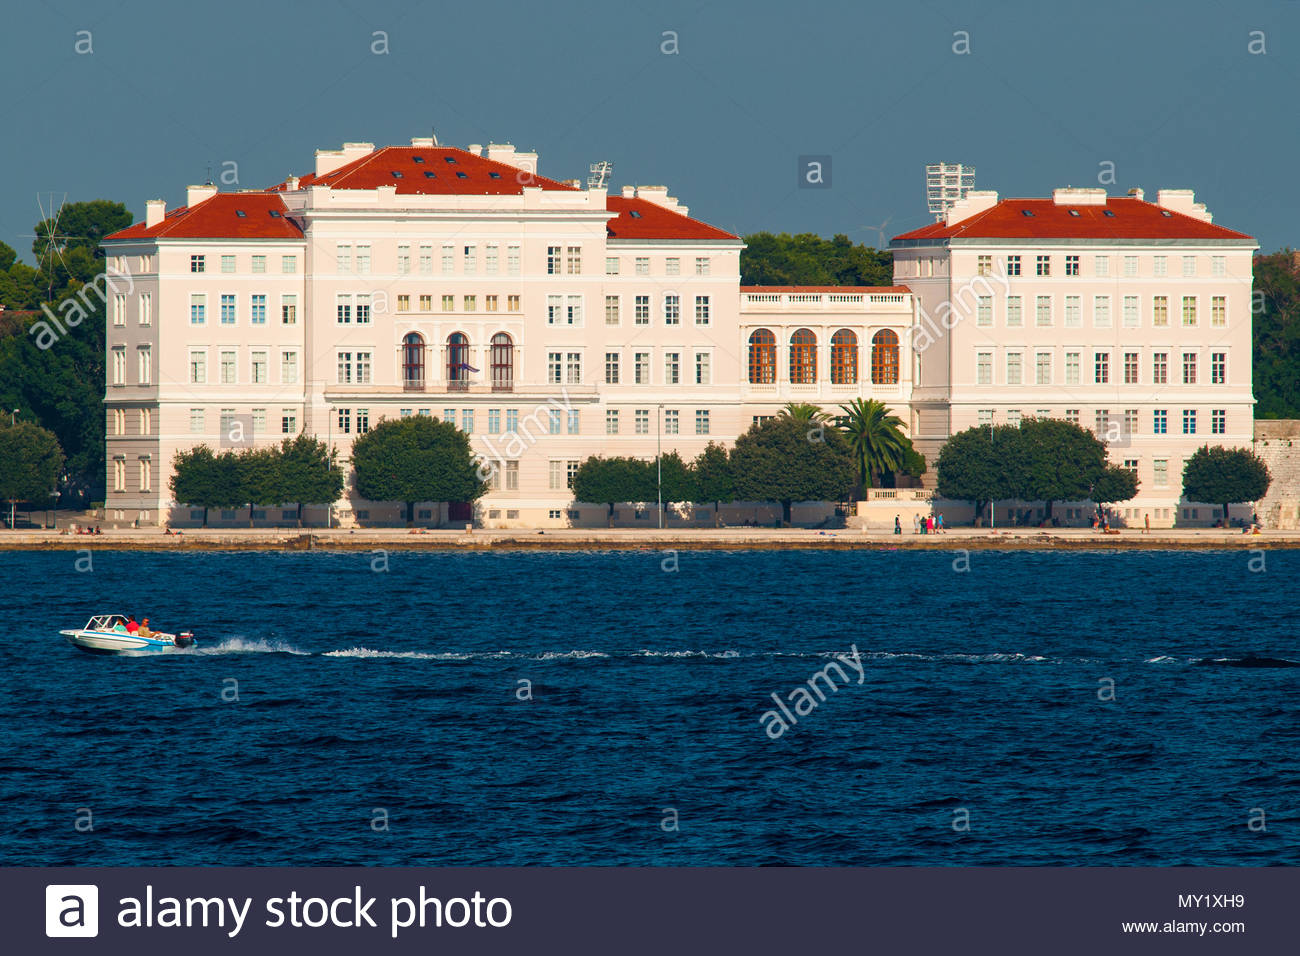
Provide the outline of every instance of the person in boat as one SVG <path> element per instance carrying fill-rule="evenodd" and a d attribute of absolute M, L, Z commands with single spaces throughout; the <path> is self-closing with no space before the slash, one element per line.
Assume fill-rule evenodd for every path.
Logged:
<path fill-rule="evenodd" d="M 139 637 L 148 638 L 153 633 L 149 626 L 149 619 L 144 617 L 136 633 Z"/>
<path fill-rule="evenodd" d="M 135 620 L 133 616 L 130 616 L 126 623 L 125 628 L 128 634 L 136 634 L 139 629 L 139 625 Z"/>
<path fill-rule="evenodd" d="M 111 629 L 115 632 L 120 633 L 127 633 L 127 628 L 124 619 L 119 616 L 114 619 Z"/>

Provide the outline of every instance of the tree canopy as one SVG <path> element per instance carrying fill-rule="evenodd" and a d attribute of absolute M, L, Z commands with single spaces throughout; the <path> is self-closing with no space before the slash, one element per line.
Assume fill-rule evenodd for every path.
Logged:
<path fill-rule="evenodd" d="M 1201 446 L 1188 460 L 1183 471 L 1183 496 L 1188 500 L 1222 505 L 1225 524 L 1228 517 L 1228 506 L 1232 503 L 1254 502 L 1264 497 L 1271 483 L 1272 478 L 1266 463 L 1250 449 Z"/>
<path fill-rule="evenodd" d="M 859 483 L 864 490 L 872 486 L 873 476 L 900 471 L 909 464 L 924 471 L 924 459 L 912 449 L 911 441 L 903 435 L 904 421 L 882 402 L 872 399 L 866 400 L 859 398 L 840 408 L 844 413 L 840 425 L 847 439 L 858 469 Z M 914 456 L 909 460 L 908 451 Z"/>
<path fill-rule="evenodd" d="M 1258 256 L 1254 260 L 1253 385 L 1257 402 L 1254 413 L 1256 418 L 1300 418 L 1300 265 L 1291 249 L 1286 249 L 1270 255 Z"/>
<path fill-rule="evenodd" d="M 488 488 L 473 457 L 468 436 L 454 425 L 428 415 L 383 420 L 353 443 L 352 456 L 358 494 L 372 501 L 396 501 L 406 503 L 408 522 L 412 520 L 415 502 L 472 502 L 485 494 Z"/>
<path fill-rule="evenodd" d="M 170 484 L 173 497 L 177 502 L 204 510 L 203 524 L 207 524 L 207 511 L 212 508 L 230 509 L 248 505 L 250 524 L 254 507 L 296 503 L 298 525 L 302 520 L 302 507 L 307 504 L 328 504 L 338 499 L 343 489 L 343 475 L 324 443 L 311 436 L 301 434 L 293 439 L 284 439 L 280 445 L 216 453 L 205 444 L 177 452 L 173 461 L 173 473 Z"/>
<path fill-rule="evenodd" d="M 811 233 L 797 234 L 761 232 L 744 237 L 746 248 L 741 252 L 741 285 L 857 285 L 892 286 L 892 253 L 852 242 L 846 235 L 838 234 L 828 240 Z"/>
<path fill-rule="evenodd" d="M 12 426 L 6 421 L 0 428 L 0 500 L 37 503 L 47 506 L 64 464 L 64 456 L 56 437 L 53 433 L 33 423 L 20 421 Z"/>
<path fill-rule="evenodd" d="M 574 477 L 572 489 L 575 500 L 595 504 L 605 504 L 608 509 L 608 521 L 612 526 L 614 505 L 624 502 L 642 502 L 656 499 L 656 478 L 653 461 L 629 457 L 611 457 L 591 456 L 580 464 Z"/>
<path fill-rule="evenodd" d="M 735 477 L 735 493 L 738 500 L 781 502 L 784 522 L 790 522 L 792 503 L 798 501 L 841 501 L 848 495 L 854 483 L 855 463 L 847 441 L 837 428 L 827 425 L 809 425 L 787 416 L 778 416 L 754 425 L 738 438 L 731 453 L 731 462 Z"/>

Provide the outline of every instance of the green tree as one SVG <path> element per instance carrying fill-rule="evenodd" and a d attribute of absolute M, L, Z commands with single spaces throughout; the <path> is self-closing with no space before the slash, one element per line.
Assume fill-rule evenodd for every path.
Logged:
<path fill-rule="evenodd" d="M 1025 501 L 1045 501 L 1045 517 L 1051 520 L 1054 501 L 1087 500 L 1106 469 L 1106 446 L 1089 431 L 1076 424 L 1061 419 L 1030 418 L 1022 421 L 1018 430 L 1018 454 L 1010 496 Z"/>
<path fill-rule="evenodd" d="M 0 426 L 0 498 L 13 503 L 20 501 L 47 504 L 59 478 L 64 462 L 64 456 L 56 437 L 52 432 L 33 423 L 21 421 L 13 425 L 6 423 Z"/>
<path fill-rule="evenodd" d="M 1253 347 L 1253 385 L 1257 402 L 1254 412 L 1256 418 L 1300 418 L 1300 265 L 1294 252 L 1289 248 L 1270 255 L 1256 257 L 1254 261 L 1254 313 L 1252 317 Z"/>
<path fill-rule="evenodd" d="M 784 523 L 790 522 L 792 504 L 796 501 L 842 501 L 853 486 L 855 465 L 848 443 L 838 429 L 828 426 L 808 426 L 788 417 L 779 416 L 755 425 L 738 438 L 730 457 L 735 476 L 735 494 L 741 500 L 781 502 Z"/>
<path fill-rule="evenodd" d="M 654 462 L 649 463 L 654 470 L 652 476 L 656 483 L 656 498 L 661 498 L 664 506 L 674 502 L 685 502 L 694 500 L 693 476 L 689 465 L 681 457 L 676 450 L 661 454 L 657 469 Z"/>
<path fill-rule="evenodd" d="M 902 433 L 904 422 L 882 402 L 873 399 L 865 400 L 858 398 L 840 408 L 845 413 L 841 425 L 857 466 L 860 486 L 864 489 L 872 487 L 872 474 L 899 471 L 908 462 L 907 453 L 911 448 L 911 443 Z M 924 470 L 924 458 L 919 463 Z"/>
<path fill-rule="evenodd" d="M 233 508 L 242 504 L 238 460 L 232 451 L 217 456 L 205 443 L 188 449 L 177 451 L 172 462 L 173 472 L 169 484 L 173 499 L 181 504 L 203 509 L 202 526 L 207 527 L 209 510 L 213 508 Z"/>
<path fill-rule="evenodd" d="M 656 493 L 654 463 L 635 458 L 591 456 L 580 464 L 574 476 L 572 488 L 575 500 L 593 504 L 605 504 L 608 510 L 607 519 L 609 526 L 613 525 L 614 505 L 625 502 L 642 502 L 655 499 Z"/>
<path fill-rule="evenodd" d="M 853 243 L 846 235 L 838 234 L 828 240 L 813 234 L 790 235 L 761 232 L 745 237 L 746 246 L 741 255 L 741 285 L 823 285 L 892 286 L 892 253 Z"/>
<path fill-rule="evenodd" d="M 297 526 L 302 527 L 303 505 L 330 505 L 341 496 L 344 482 L 342 470 L 337 465 L 335 453 L 329 450 L 326 444 L 313 436 L 301 433 L 293 439 L 284 439 L 279 449 L 283 501 L 297 503 Z"/>
<path fill-rule="evenodd" d="M 780 415 L 792 419 L 804 425 L 809 426 L 824 424 L 830 420 L 828 415 L 818 404 L 789 402 L 781 410 Z"/>
<path fill-rule="evenodd" d="M 1186 500 L 1222 504 L 1225 526 L 1228 520 L 1229 505 L 1233 503 L 1255 502 L 1264 497 L 1271 483 L 1272 478 L 1266 463 L 1250 449 L 1201 446 L 1188 460 L 1183 470 L 1183 495 Z"/>
<path fill-rule="evenodd" d="M 488 488 L 473 457 L 468 436 L 453 425 L 430 416 L 421 415 L 382 421 L 354 442 L 351 459 L 356 473 L 356 489 L 361 496 L 372 501 L 400 501 L 406 504 L 406 522 L 413 522 L 415 502 L 472 502 L 485 494 Z"/>
<path fill-rule="evenodd" d="M 938 495 L 948 499 L 971 501 L 975 507 L 975 522 L 980 523 L 986 505 L 999 499 L 1016 497 L 1012 465 L 1019 453 L 1019 429 L 1009 425 L 971 427 L 951 436 L 942 447 L 936 465 Z"/>
<path fill-rule="evenodd" d="M 714 527 L 720 523 L 720 503 L 735 501 L 735 475 L 726 447 L 711 441 L 692 463 L 692 500 L 696 503 L 711 503 L 714 507 Z"/>
<path fill-rule="evenodd" d="M 237 479 L 241 504 L 247 504 L 249 527 L 254 525 L 254 509 L 258 506 L 269 506 L 289 500 L 285 495 L 283 464 L 279 447 L 248 448 L 237 454 Z"/>
<path fill-rule="evenodd" d="M 1089 497 L 1096 504 L 1109 504 L 1130 500 L 1136 496 L 1139 486 L 1139 481 L 1135 473 L 1119 465 L 1109 464 L 1094 482 Z"/>

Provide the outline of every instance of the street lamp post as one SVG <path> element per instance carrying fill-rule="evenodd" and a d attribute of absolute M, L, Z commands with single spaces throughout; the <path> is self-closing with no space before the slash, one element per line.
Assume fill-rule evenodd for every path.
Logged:
<path fill-rule="evenodd" d="M 662 483 L 661 439 L 662 427 L 662 416 L 663 404 L 658 404 L 657 409 L 656 423 L 657 439 L 657 452 L 656 456 L 657 472 L 658 504 L 658 529 L 663 529 L 664 525 Z"/>
<path fill-rule="evenodd" d="M 11 530 L 16 530 L 15 511 L 15 500 L 11 498 L 10 519 L 9 523 Z M 16 408 L 11 410 L 11 428 L 15 427 L 16 419 L 19 409 Z"/>
<path fill-rule="evenodd" d="M 990 530 L 996 530 L 996 499 L 991 499 L 990 504 Z M 992 419 L 990 416 L 990 444 L 992 449 L 994 437 L 994 429 Z"/>

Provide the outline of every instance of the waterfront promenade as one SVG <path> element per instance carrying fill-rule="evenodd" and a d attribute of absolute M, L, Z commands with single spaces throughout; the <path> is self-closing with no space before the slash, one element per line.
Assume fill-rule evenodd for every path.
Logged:
<path fill-rule="evenodd" d="M 933 535 L 855 529 L 671 528 L 666 529 L 602 528 L 475 530 L 430 529 L 414 532 L 405 528 L 361 529 L 236 529 L 192 529 L 168 536 L 159 528 L 105 530 L 101 535 L 79 535 L 50 530 L 0 530 L 0 551 L 9 550 L 399 550 L 777 550 L 785 549 L 1026 550 L 1233 550 L 1300 548 L 1300 531 L 1266 531 L 1256 535 L 1242 534 L 1240 529 L 1125 529 L 1113 534 L 1082 528 L 1034 528 L 990 529 L 958 527 Z"/>

